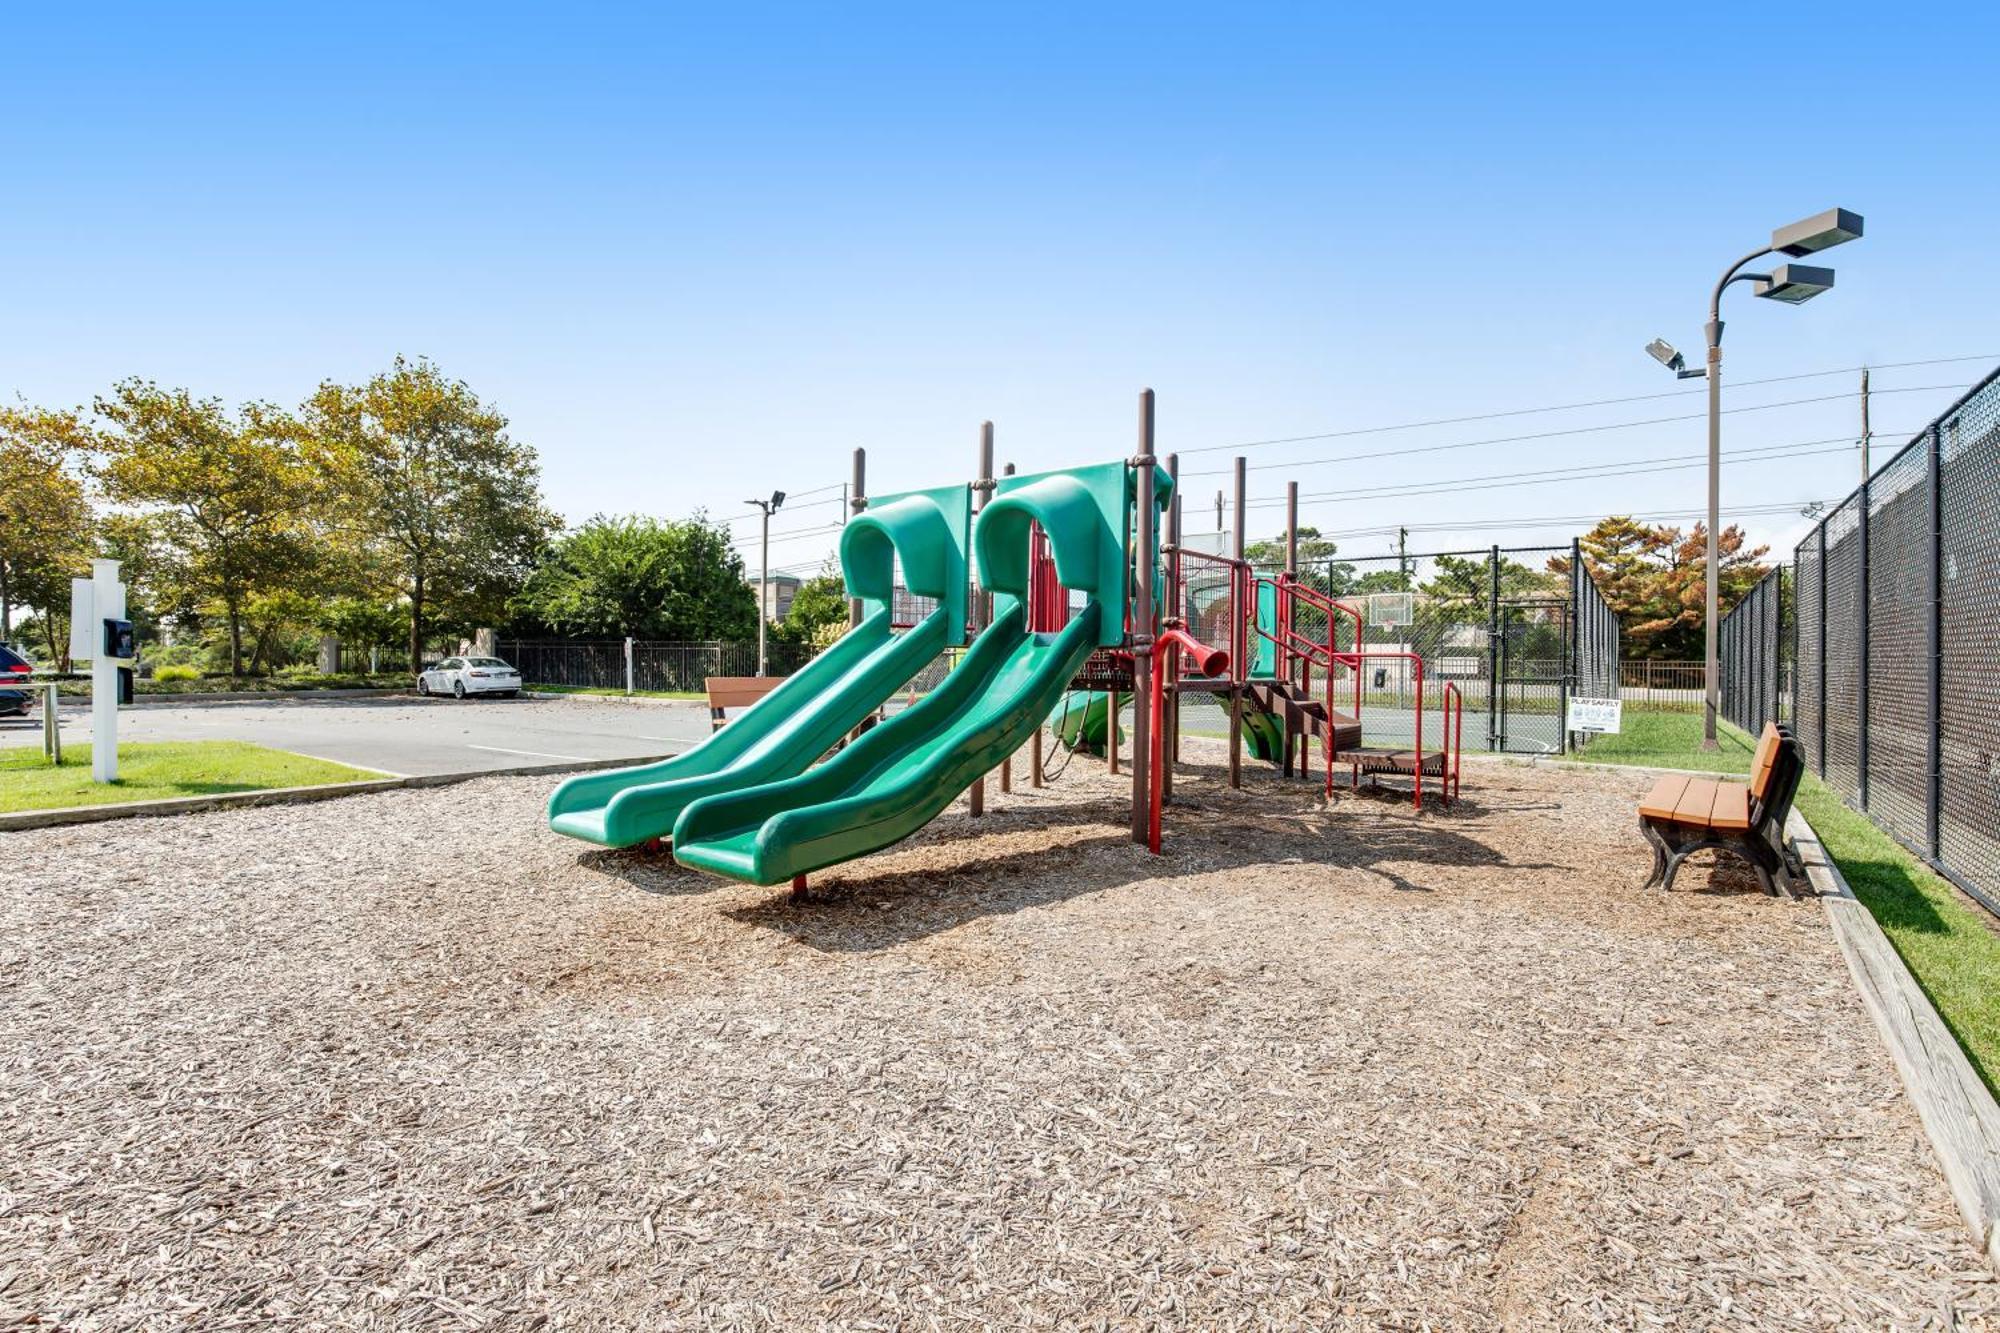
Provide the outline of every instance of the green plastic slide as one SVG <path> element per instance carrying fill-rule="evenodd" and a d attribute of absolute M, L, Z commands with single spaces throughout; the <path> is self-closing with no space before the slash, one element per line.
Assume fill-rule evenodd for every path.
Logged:
<path fill-rule="evenodd" d="M 1105 752 L 1108 720 L 1113 712 L 1112 696 L 1100 691 L 1072 691 L 1064 696 L 1056 710 L 1052 723 L 1053 731 L 1066 747 L 1100 754 Z M 1122 743 L 1124 731 L 1122 724 L 1118 730 L 1118 738 Z M 1128 696 L 1119 695 L 1117 699 L 1121 706 Z"/>
<path fill-rule="evenodd" d="M 702 797 L 792 777 L 826 753 L 941 652 L 962 642 L 966 606 L 969 491 L 963 486 L 881 499 L 842 531 L 841 556 L 849 594 L 863 601 L 863 621 L 748 710 L 689 752 L 651 764 L 579 775 L 561 783 L 548 802 L 549 825 L 557 832 L 607 846 L 626 847 L 671 834 L 682 811 Z M 898 556 L 909 591 L 939 600 L 937 609 L 906 633 L 892 633 L 890 605 Z"/>
<path fill-rule="evenodd" d="M 1124 464 L 1102 467 L 1003 480 L 979 520 L 975 540 L 983 586 L 996 594 L 995 622 L 975 640 L 962 663 L 925 699 L 878 726 L 825 763 L 794 778 L 699 799 L 686 807 L 674 827 L 674 856 L 684 864 L 756 884 L 774 884 L 881 849 L 919 830 L 975 781 L 1021 747 L 1054 708 L 1095 647 L 1122 639 L 1122 617 L 1107 613 L 1101 592 L 1120 608 L 1126 569 L 1120 531 L 1128 499 Z M 1029 633 L 1021 600 L 1027 585 L 1028 525 L 1032 519 L 1047 534 L 1060 583 L 1089 595 L 1083 609 L 1057 634 Z"/>

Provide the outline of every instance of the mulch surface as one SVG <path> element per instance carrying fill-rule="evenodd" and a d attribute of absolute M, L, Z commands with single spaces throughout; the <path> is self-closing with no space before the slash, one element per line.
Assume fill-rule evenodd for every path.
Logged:
<path fill-rule="evenodd" d="M 544 829 L 548 779 L 502 778 L 329 802 L 6 835 L 0 917 L 0 1325 L 92 1329 L 355 1328 L 1987 1328 L 1999 1303 L 1815 903 L 1769 900 L 1745 872 L 1690 867 L 1673 896 L 1639 890 L 1649 862 L 1632 814 L 1644 777 L 1477 764 L 1457 808 L 1413 814 L 1405 798 L 1317 791 L 1256 769 L 1240 794 L 1222 786 L 1214 745 L 1192 740 L 1163 858 L 1126 837 L 1127 784 L 1080 757 L 1052 788 L 990 796 L 984 819 L 956 810 L 898 849 L 815 877 L 810 901 L 685 872 L 663 854 L 597 852 Z"/>

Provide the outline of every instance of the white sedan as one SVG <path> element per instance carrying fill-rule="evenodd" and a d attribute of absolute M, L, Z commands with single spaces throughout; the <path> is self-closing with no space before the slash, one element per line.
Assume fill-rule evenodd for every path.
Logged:
<path fill-rule="evenodd" d="M 498 694 L 506 698 L 518 695 L 522 685 L 518 672 L 504 661 L 489 657 L 449 657 L 419 674 L 416 687 L 419 695 L 426 696 L 448 693 L 461 699 L 473 694 Z"/>

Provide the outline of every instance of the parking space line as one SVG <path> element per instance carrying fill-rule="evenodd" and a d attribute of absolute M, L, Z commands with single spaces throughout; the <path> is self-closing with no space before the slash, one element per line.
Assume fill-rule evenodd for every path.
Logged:
<path fill-rule="evenodd" d="M 580 762 L 591 762 L 589 757 L 498 747 L 468 744 L 467 748 L 497 753 L 521 756 L 547 758 L 561 761 Z"/>

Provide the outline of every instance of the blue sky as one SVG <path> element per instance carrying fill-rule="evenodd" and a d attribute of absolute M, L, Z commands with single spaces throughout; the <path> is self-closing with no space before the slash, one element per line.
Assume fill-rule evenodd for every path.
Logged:
<path fill-rule="evenodd" d="M 1839 203 L 1867 215 L 1867 238 L 1830 254 L 1839 286 L 1799 310 L 1731 293 L 1726 351 L 1732 381 L 1967 355 L 1987 360 L 1879 372 L 1875 422 L 1886 435 L 1915 428 L 2000 357 L 1990 61 L 1999 20 L 1974 6 L 1797 10 L 1436 7 L 1408 17 L 1386 6 L 671 7 L 343 6 L 15 7 L 0 30 L 1 394 L 70 405 L 133 373 L 223 397 L 297 403 L 321 378 L 362 379 L 400 354 L 428 356 L 499 405 L 542 458 L 550 500 L 573 521 L 597 512 L 746 514 L 744 497 L 787 489 L 773 563 L 812 566 L 826 551 L 850 449 L 865 444 L 876 491 L 940 484 L 971 473 L 979 421 L 995 421 L 1000 457 L 1032 470 L 1128 454 L 1139 388 L 1158 391 L 1161 449 L 1190 449 L 1188 472 L 1227 466 L 1228 444 L 1673 391 L 1691 396 L 1250 449 L 1253 501 L 1277 500 L 1289 475 L 1311 496 L 1303 515 L 1361 555 L 1388 549 L 1382 529 L 1411 524 L 1413 550 L 1565 539 L 1576 515 L 1699 508 L 1699 468 L 1505 487 L 1479 480 L 1538 470 L 1673 462 L 1702 452 L 1700 420 L 1382 457 L 1384 451 L 1700 413 L 1699 384 L 1677 384 L 1640 351 L 1657 334 L 1693 352 L 1715 274 L 1779 224 Z M 1838 498 L 1857 480 L 1852 450 L 1731 463 L 1725 505 Z M 1726 448 L 1839 447 L 1857 428 L 1852 397 L 1731 414 Z M 1843 375 L 1732 389 L 1731 408 L 1853 392 Z M 1486 487 L 1424 496 L 1350 493 L 1447 481 Z M 1782 513 L 1748 520 L 1767 539 L 1800 526 Z M 1279 531 L 1281 509 L 1254 510 L 1252 536 Z"/>

